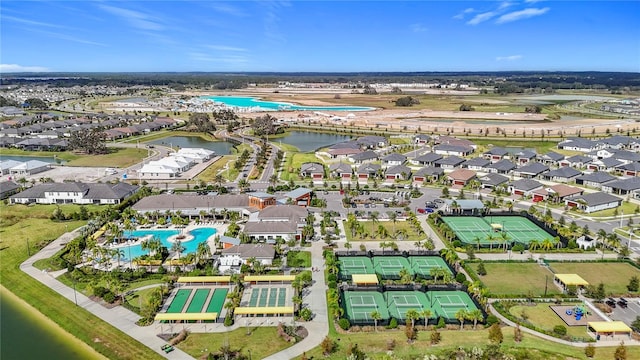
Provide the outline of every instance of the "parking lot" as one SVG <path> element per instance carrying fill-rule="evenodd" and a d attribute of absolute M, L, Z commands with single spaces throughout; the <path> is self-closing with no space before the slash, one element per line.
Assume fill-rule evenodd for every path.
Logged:
<path fill-rule="evenodd" d="M 635 320 L 637 316 L 640 316 L 640 298 L 625 298 L 626 302 L 626 306 L 625 307 L 624 302 L 620 301 L 620 298 L 614 298 L 616 305 L 613 311 L 609 317 L 613 320 L 622 321 L 629 326 Z M 610 297 L 604 300 L 607 304 L 611 306 Z"/>

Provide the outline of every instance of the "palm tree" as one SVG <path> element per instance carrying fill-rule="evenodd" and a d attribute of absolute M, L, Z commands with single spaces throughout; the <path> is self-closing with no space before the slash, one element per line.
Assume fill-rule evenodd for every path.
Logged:
<path fill-rule="evenodd" d="M 398 229 L 395 233 L 396 238 L 400 239 L 400 241 L 402 241 L 408 238 L 408 230 L 404 228 L 400 228 L 402 229 Z"/>
<path fill-rule="evenodd" d="M 477 244 L 477 249 L 480 250 L 480 244 L 481 240 L 479 236 L 475 236 L 473 239 Z"/>
<path fill-rule="evenodd" d="M 372 234 L 374 231 L 374 227 L 377 222 L 378 224 L 379 214 L 377 211 L 374 211 L 369 214 L 369 219 L 372 223 Z"/>
<path fill-rule="evenodd" d="M 601 244 L 602 259 L 604 258 L 605 242 L 605 241 L 607 237 L 607 232 L 603 229 L 599 229 L 596 234 L 598 239 L 601 241 L 602 245 Z"/>
<path fill-rule="evenodd" d="M 125 256 L 124 251 L 123 249 L 119 248 L 114 248 L 116 249 L 112 249 L 112 255 L 116 257 L 117 259 L 117 263 L 119 269 L 120 267 L 120 262 L 121 258 Z"/>
<path fill-rule="evenodd" d="M 392 221 L 393 225 L 392 232 L 395 233 L 395 227 L 397 220 L 397 213 L 394 211 L 389 211 L 387 214 L 390 221 Z"/>
<path fill-rule="evenodd" d="M 345 248 L 349 250 L 352 248 L 352 245 L 348 240 L 344 245 Z"/>
<path fill-rule="evenodd" d="M 490 246 L 490 250 L 492 250 L 492 246 L 493 242 L 495 239 L 495 238 L 492 233 L 488 233 L 486 236 L 486 240 L 489 242 Z"/>
<path fill-rule="evenodd" d="M 529 241 L 529 251 L 533 251 L 540 247 L 540 242 L 538 240 L 534 239 L 533 239 Z"/>
<path fill-rule="evenodd" d="M 548 252 L 549 251 L 553 248 L 553 243 L 551 239 L 550 238 L 546 238 L 542 241 L 541 245 L 541 249 Z"/>
<path fill-rule="evenodd" d="M 418 311 L 414 309 L 410 309 L 406 312 L 405 317 L 406 319 L 411 321 L 412 328 L 415 327 L 415 321 L 420 318 L 420 315 Z"/>
<path fill-rule="evenodd" d="M 454 315 L 459 322 L 460 320 L 460 330 L 464 329 L 463 328 L 464 322 L 466 318 L 467 320 L 467 313 L 466 309 L 459 309 Z"/>
<path fill-rule="evenodd" d="M 405 268 L 402 268 L 399 272 L 400 279 L 400 283 L 403 284 L 410 284 L 413 280 L 412 276 L 409 271 Z"/>
<path fill-rule="evenodd" d="M 376 232 L 382 239 L 386 239 L 389 235 L 388 231 L 384 225 L 380 224 L 379 224 Z"/>
<path fill-rule="evenodd" d="M 248 181 L 244 178 L 238 181 L 238 186 L 241 192 L 246 192 L 250 185 Z"/>
<path fill-rule="evenodd" d="M 470 311 L 466 314 L 468 315 L 467 319 L 473 321 L 473 328 L 475 331 L 477 324 L 477 322 L 483 320 L 483 314 L 481 310 L 479 309 L 475 309 Z"/>
<path fill-rule="evenodd" d="M 222 174 L 216 174 L 214 177 L 214 181 L 218 186 L 218 187 L 222 186 L 222 185 L 225 181 L 225 180 Z"/>
<path fill-rule="evenodd" d="M 420 314 L 425 320 L 425 326 L 428 326 L 428 323 L 429 319 L 433 314 L 432 310 L 427 308 L 424 308 L 420 313 Z"/>
<path fill-rule="evenodd" d="M 272 187 L 275 187 L 278 181 L 278 177 L 276 173 L 275 173 L 269 177 L 269 182 Z"/>
<path fill-rule="evenodd" d="M 500 234 L 500 240 L 503 242 L 505 251 L 506 251 L 507 247 L 507 243 L 510 238 L 510 237 L 507 232 L 503 231 Z"/>
<path fill-rule="evenodd" d="M 202 264 L 202 260 L 210 259 L 211 255 L 211 249 L 207 242 L 206 241 L 198 244 L 198 245 L 196 253 L 197 262 Z"/>
<path fill-rule="evenodd" d="M 376 310 L 375 310 L 370 313 L 371 318 L 374 320 L 374 329 L 376 333 L 377 331 L 377 324 L 380 319 L 381 321 L 381 314 Z"/>
<path fill-rule="evenodd" d="M 171 251 L 177 253 L 178 256 L 178 260 L 180 260 L 180 256 L 182 252 L 186 249 L 182 244 L 181 240 L 177 240 L 172 244 L 171 249 Z"/>
<path fill-rule="evenodd" d="M 389 243 L 387 242 L 381 242 L 380 241 L 379 246 L 382 250 L 382 251 L 384 255 L 385 248 L 389 247 Z"/>

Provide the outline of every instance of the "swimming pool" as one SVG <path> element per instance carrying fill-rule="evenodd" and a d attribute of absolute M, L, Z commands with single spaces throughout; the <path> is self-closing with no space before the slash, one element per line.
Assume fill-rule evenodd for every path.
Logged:
<path fill-rule="evenodd" d="M 215 102 L 222 103 L 230 107 L 243 108 L 255 108 L 267 111 L 297 110 L 316 111 L 367 111 L 376 110 L 372 107 L 348 106 L 305 106 L 282 102 L 263 101 L 256 98 L 250 97 L 220 96 L 203 96 L 201 99 L 211 100 Z"/>
<path fill-rule="evenodd" d="M 183 255 L 196 252 L 198 244 L 208 240 L 208 238 L 216 234 L 216 228 L 201 227 L 190 230 L 187 234 L 193 236 L 192 240 L 183 241 L 182 244 L 185 248 L 185 251 L 181 253 Z M 161 241 L 162 245 L 166 247 L 170 250 L 173 243 L 168 240 L 171 237 L 179 234 L 180 230 L 148 230 L 124 231 L 124 238 L 135 238 L 144 237 L 149 235 L 157 237 Z M 128 261 L 137 257 L 148 254 L 148 250 L 143 251 L 139 243 L 134 245 L 128 245 L 120 248 L 124 251 L 124 257 L 120 260 Z"/>

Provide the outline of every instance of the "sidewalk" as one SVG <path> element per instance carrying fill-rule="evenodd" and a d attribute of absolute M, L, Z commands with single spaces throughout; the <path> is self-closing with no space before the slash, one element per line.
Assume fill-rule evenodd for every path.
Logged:
<path fill-rule="evenodd" d="M 167 359 L 193 359 L 192 357 L 179 349 L 175 347 L 173 352 L 165 354 L 160 347 L 168 343 L 156 336 L 156 332 L 153 326 L 141 327 L 135 324 L 140 318 L 138 315 L 120 306 L 108 309 L 55 279 L 51 274 L 33 267 L 33 263 L 38 260 L 51 257 L 67 243 L 79 234 L 78 229 L 74 231 L 64 234 L 21 264 L 20 269 L 27 274 L 47 286 L 72 302 L 75 302 L 79 306 L 135 339 Z"/>

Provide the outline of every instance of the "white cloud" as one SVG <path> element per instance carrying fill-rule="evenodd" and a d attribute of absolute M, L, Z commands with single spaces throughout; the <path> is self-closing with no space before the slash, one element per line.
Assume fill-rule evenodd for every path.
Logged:
<path fill-rule="evenodd" d="M 39 66 L 26 66 L 15 64 L 0 64 L 0 73 L 26 72 L 47 72 L 51 71 L 51 70 L 45 67 Z"/>
<path fill-rule="evenodd" d="M 229 52 L 244 52 L 248 51 L 247 49 L 243 48 L 229 46 L 219 45 L 206 45 L 206 47 L 211 49 L 214 50 Z"/>
<path fill-rule="evenodd" d="M 427 30 L 427 28 L 422 25 L 423 24 L 417 23 L 411 25 L 411 29 L 412 31 L 417 33 L 426 32 Z"/>
<path fill-rule="evenodd" d="M 503 15 L 499 17 L 496 21 L 497 24 L 501 24 L 520 20 L 542 15 L 548 12 L 550 10 L 549 6 L 544 8 L 529 8 L 522 10 L 511 12 Z"/>
<path fill-rule="evenodd" d="M 57 32 L 50 31 L 32 28 L 28 28 L 24 30 L 32 32 L 40 33 L 53 38 L 74 42 L 83 44 L 101 46 L 107 46 L 106 44 L 80 38 L 70 35 Z"/>
<path fill-rule="evenodd" d="M 465 24 L 472 25 L 476 25 L 491 19 L 492 18 L 499 14 L 498 13 L 493 11 L 489 11 L 491 12 L 486 12 L 478 14 L 471 19 Z"/>
<path fill-rule="evenodd" d="M 532 3 L 530 4 L 544 1 L 546 0 L 525 0 L 525 3 Z"/>
<path fill-rule="evenodd" d="M 496 57 L 496 61 L 514 61 L 522 59 L 524 57 L 521 55 L 512 55 L 508 56 L 502 56 Z"/>
<path fill-rule="evenodd" d="M 2 15 L 2 20 L 8 20 L 10 21 L 28 25 L 45 27 L 60 28 L 68 28 L 68 27 L 61 25 L 54 24 L 31 20 L 12 16 L 4 15 L 3 17 Z"/>
<path fill-rule="evenodd" d="M 248 14 L 241 9 L 230 5 L 229 4 L 215 3 L 209 3 L 208 6 L 212 9 L 218 12 L 228 15 L 230 15 L 238 17 L 246 17 Z"/>
<path fill-rule="evenodd" d="M 474 12 L 475 10 L 472 8 L 468 8 L 466 9 L 454 16 L 453 17 L 454 19 L 458 19 L 460 20 L 464 18 L 466 14 L 469 14 Z"/>
<path fill-rule="evenodd" d="M 98 5 L 101 9 L 107 12 L 122 18 L 127 22 L 133 27 L 144 30 L 163 30 L 164 27 L 160 24 L 158 20 L 144 13 L 136 11 L 112 6 L 106 5 Z"/>

